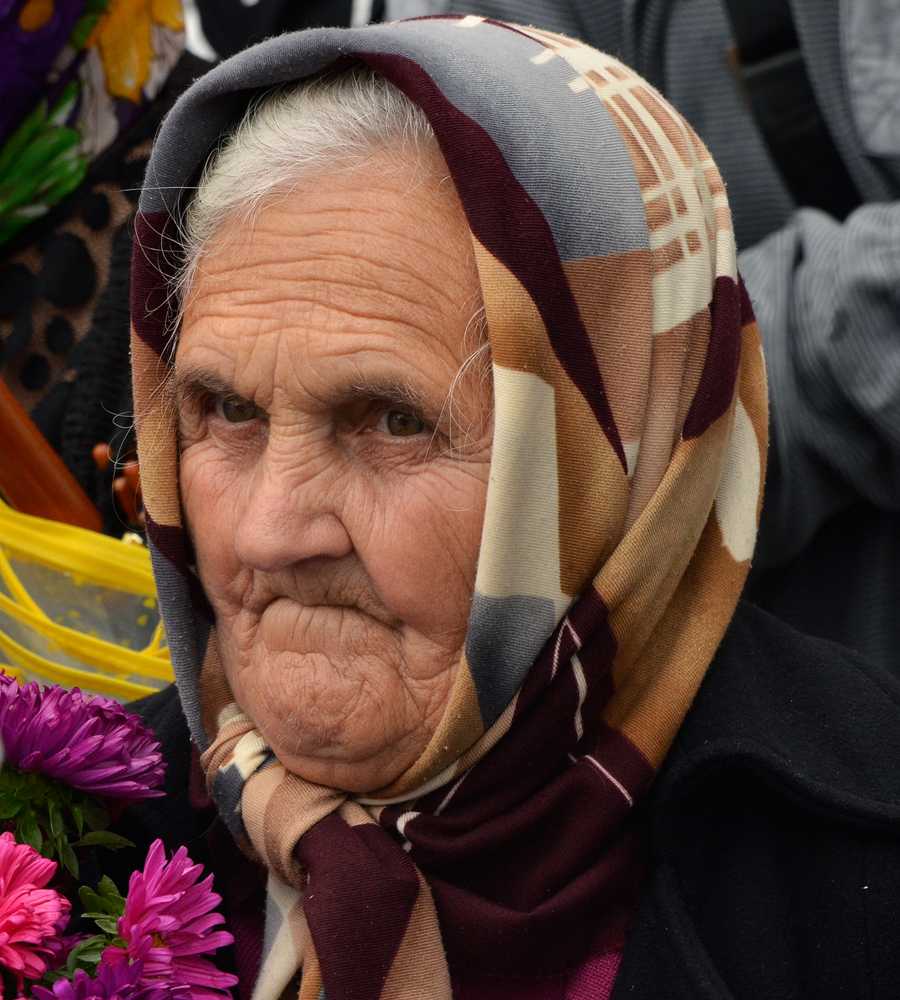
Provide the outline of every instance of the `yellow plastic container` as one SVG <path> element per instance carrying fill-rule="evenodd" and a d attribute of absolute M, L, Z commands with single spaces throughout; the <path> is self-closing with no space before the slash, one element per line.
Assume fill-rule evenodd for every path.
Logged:
<path fill-rule="evenodd" d="M 140 543 L 131 543 L 68 525 L 16 512 L 0 499 L 0 669 L 21 679 L 79 687 L 86 692 L 103 694 L 125 702 L 160 689 L 174 680 L 161 622 L 148 550 Z"/>

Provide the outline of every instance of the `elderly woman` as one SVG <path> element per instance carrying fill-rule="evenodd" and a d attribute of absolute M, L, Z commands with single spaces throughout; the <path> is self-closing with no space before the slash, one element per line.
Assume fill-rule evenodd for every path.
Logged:
<path fill-rule="evenodd" d="M 839 980 L 887 997 L 898 980 L 896 935 L 881 935 L 877 912 L 898 851 L 871 849 L 900 813 L 900 780 L 880 763 L 900 751 L 895 691 L 850 655 L 808 640 L 737 602 L 752 552 L 765 462 L 766 408 L 762 359 L 749 305 L 739 285 L 727 198 L 714 164 L 692 131 L 650 87 L 615 59 L 561 37 L 467 16 L 284 36 L 232 58 L 197 83 L 168 118 L 154 150 L 138 218 L 133 294 L 135 394 L 148 529 L 181 702 L 215 808 L 243 854 L 211 830 L 209 857 L 226 897 L 245 997 L 593 1000 L 609 997 L 827 996 Z M 197 850 L 206 814 L 187 812 L 188 738 L 172 691 L 143 705 L 171 757 L 169 805 L 131 820 Z M 872 758 L 856 744 L 864 725 Z"/>

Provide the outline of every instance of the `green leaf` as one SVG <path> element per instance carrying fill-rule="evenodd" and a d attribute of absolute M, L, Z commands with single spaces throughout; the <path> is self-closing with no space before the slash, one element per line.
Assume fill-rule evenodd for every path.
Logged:
<path fill-rule="evenodd" d="M 71 846 L 65 842 L 60 853 L 60 860 L 64 867 L 71 873 L 73 877 L 77 879 L 80 873 L 80 869 L 77 857 Z"/>
<path fill-rule="evenodd" d="M 48 123 L 54 127 L 59 127 L 64 125 L 74 107 L 78 97 L 78 84 L 73 80 L 66 86 L 53 108 L 49 110 L 47 117 Z"/>
<path fill-rule="evenodd" d="M 84 826 L 84 818 L 82 806 L 77 804 L 71 804 L 69 808 L 70 814 L 75 822 L 78 836 L 81 837 Z"/>
<path fill-rule="evenodd" d="M 134 843 L 127 839 L 110 831 L 98 830 L 87 833 L 77 841 L 72 844 L 73 847 L 100 846 L 104 846 L 113 849 L 118 849 L 124 847 L 135 847 Z"/>
<path fill-rule="evenodd" d="M 98 884 L 98 890 L 101 897 L 112 905 L 117 907 L 116 912 L 120 915 L 124 914 L 125 910 L 125 899 L 119 891 L 116 885 L 109 876 L 104 875 Z"/>
<path fill-rule="evenodd" d="M 125 913 L 125 899 L 119 892 L 115 884 L 108 876 L 104 876 L 99 883 L 96 891 L 87 886 L 82 886 L 79 890 L 79 896 L 87 911 L 84 915 L 92 919 L 104 918 L 109 916 L 118 917 Z"/>
<path fill-rule="evenodd" d="M 44 201 L 52 204 L 76 188 L 80 184 L 87 172 L 88 164 L 87 160 L 72 149 L 72 155 L 57 161 L 53 168 L 54 172 L 49 178 L 45 178 L 39 197 Z"/>
<path fill-rule="evenodd" d="M 103 950 L 108 946 L 109 942 L 104 936 L 97 935 L 81 942 L 70 954 L 67 965 L 80 961 L 92 963 L 99 962 L 101 958 Z"/>
<path fill-rule="evenodd" d="M 42 134 L 34 139 L 12 167 L 5 172 L 0 183 L 0 198 L 4 203 L 14 199 L 19 204 L 30 199 L 31 195 L 41 184 L 45 176 L 52 172 L 47 167 L 59 157 L 79 143 L 78 133 L 69 128 L 58 128 Z"/>
<path fill-rule="evenodd" d="M 95 935 L 82 941 L 72 949 L 68 956 L 65 969 L 55 974 L 56 978 L 64 977 L 71 979 L 79 968 L 92 974 L 101 960 L 103 951 L 111 942 L 108 936 Z M 45 974 L 44 981 L 48 978 Z"/>
<path fill-rule="evenodd" d="M 73 80 L 64 90 L 52 109 L 48 109 L 46 101 L 40 101 L 25 121 L 0 151 L 0 240 L 4 241 L 78 187 L 87 172 L 88 160 L 78 152 L 81 140 L 79 131 L 63 124 L 70 114 L 78 95 L 77 85 Z M 24 780 L 15 795 L 22 797 L 21 793 L 32 786 Z M 20 775 L 25 778 L 44 776 Z"/>
<path fill-rule="evenodd" d="M 51 799 L 48 803 L 49 825 L 50 832 L 54 838 L 58 840 L 64 832 L 64 823 L 62 813 L 58 804 Z"/>
<path fill-rule="evenodd" d="M 43 843 L 43 838 L 38 824 L 33 813 L 21 817 L 16 825 L 17 829 L 17 835 L 16 839 L 32 847 L 40 853 Z"/>
<path fill-rule="evenodd" d="M 110 824 L 110 819 L 107 810 L 101 806 L 90 803 L 86 803 L 82 805 L 82 813 L 84 822 L 90 830 L 104 830 L 108 828 Z"/>
<path fill-rule="evenodd" d="M 78 892 L 79 898 L 84 905 L 86 910 L 95 910 L 103 905 L 103 900 L 96 891 L 92 890 L 89 886 L 81 886 Z"/>
<path fill-rule="evenodd" d="M 13 793 L 17 799 L 29 801 L 33 798 L 34 790 L 30 783 L 23 782 L 15 788 Z"/>
<path fill-rule="evenodd" d="M 42 129 L 46 120 L 47 110 L 46 101 L 41 100 L 19 128 L 11 136 L 0 152 L 0 178 L 2 178 L 11 165 L 16 163 L 18 157 L 22 151 Z"/>
<path fill-rule="evenodd" d="M 116 935 L 118 924 L 118 918 L 106 915 L 96 912 L 85 912 L 81 915 L 85 918 L 93 920 L 101 930 L 102 930 L 108 935 Z"/>

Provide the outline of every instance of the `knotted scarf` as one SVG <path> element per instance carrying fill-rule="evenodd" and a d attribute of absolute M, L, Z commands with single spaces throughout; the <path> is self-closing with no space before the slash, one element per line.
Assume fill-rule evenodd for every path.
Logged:
<path fill-rule="evenodd" d="M 324 29 L 279 37 L 236 56 L 197 82 L 166 120 L 153 154 L 138 216 L 133 286 L 135 400 L 147 521 L 165 624 L 184 706 L 219 812 L 245 850 L 270 869 L 264 953 L 254 998 L 276 1000 L 302 967 L 301 1000 L 448 999 L 468 983 L 535 982 L 577 970 L 592 958 L 622 948 L 639 893 L 640 841 L 635 809 L 660 766 L 732 616 L 752 555 L 765 462 L 766 402 L 762 356 L 750 308 L 738 278 L 729 208 L 717 168 L 692 130 L 652 88 L 617 60 L 564 37 L 470 17 L 446 16 L 352 30 Z M 467 215 L 482 285 L 493 361 L 495 433 L 483 536 L 464 654 L 443 719 L 421 758 L 391 785 L 362 796 L 310 784 L 280 765 L 228 690 L 219 661 L 214 619 L 189 561 L 178 493 L 176 425 L 165 391 L 174 321 L 170 281 L 179 253 L 177 220 L 185 190 L 214 145 L 260 91 L 353 60 L 366 62 L 421 106 L 430 121 Z"/>

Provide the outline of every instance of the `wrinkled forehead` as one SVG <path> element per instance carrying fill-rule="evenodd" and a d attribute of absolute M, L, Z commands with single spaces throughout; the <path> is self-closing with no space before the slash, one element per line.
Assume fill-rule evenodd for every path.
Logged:
<path fill-rule="evenodd" d="M 366 394 L 412 408 L 436 426 L 446 409 L 458 421 L 466 410 L 470 382 L 482 384 L 485 337 L 482 300 L 471 237 L 453 185 L 445 183 L 446 165 L 433 155 L 427 171 L 413 157 L 392 157 L 382 151 L 355 168 L 315 173 L 286 193 L 277 193 L 260 205 L 248 225 L 243 216 L 228 223 L 197 263 L 185 295 L 174 368 L 173 397 L 176 404 L 199 397 L 199 389 L 224 398 L 237 394 L 270 412 L 287 404 L 313 410 L 362 400 Z"/>

